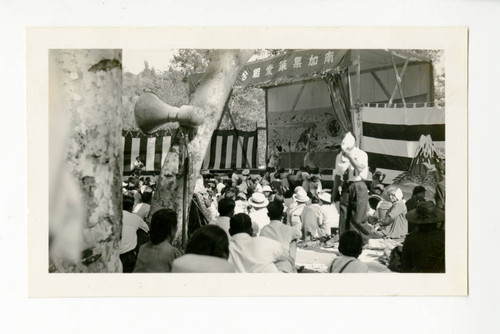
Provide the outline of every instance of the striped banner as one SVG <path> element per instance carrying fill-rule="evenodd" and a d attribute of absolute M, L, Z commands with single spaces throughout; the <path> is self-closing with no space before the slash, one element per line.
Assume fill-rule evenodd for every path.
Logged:
<path fill-rule="evenodd" d="M 217 170 L 218 169 L 226 169 L 257 168 L 258 132 L 256 131 L 248 132 L 232 130 L 217 130 L 214 133 L 203 164 L 203 169 Z"/>
<path fill-rule="evenodd" d="M 361 147 L 368 154 L 370 167 L 375 167 L 387 176 L 383 183 L 391 183 L 394 178 L 403 172 L 408 171 L 412 160 L 415 156 L 419 147 L 419 140 L 422 135 L 430 135 L 436 148 L 445 148 L 445 109 L 436 107 L 412 107 L 407 107 L 399 108 L 382 106 L 378 107 L 361 107 L 362 127 L 362 135 Z"/>
<path fill-rule="evenodd" d="M 216 130 L 208 147 L 206 155 L 203 164 L 203 169 L 226 169 L 257 168 L 257 148 L 258 136 L 257 131 L 248 132 L 232 130 Z M 171 144 L 171 135 L 163 130 L 151 136 L 147 136 L 137 131 L 122 131 L 122 146 L 123 168 L 124 172 L 130 172 L 133 168 L 134 161 L 138 155 L 144 159 L 145 171 L 160 171 Z M 246 154 L 247 165 L 245 161 L 244 151 Z"/>

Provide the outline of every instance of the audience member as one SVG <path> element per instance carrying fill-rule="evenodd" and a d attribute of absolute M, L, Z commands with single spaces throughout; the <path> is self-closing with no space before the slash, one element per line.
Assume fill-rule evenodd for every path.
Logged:
<path fill-rule="evenodd" d="M 177 230 L 177 215 L 172 209 L 160 209 L 153 214 L 151 222 L 150 241 L 140 247 L 134 272 L 147 273 L 160 273 L 170 272 L 172 268 L 172 262 L 177 258 L 182 255 L 182 251 L 172 246 L 171 242 Z"/>
<path fill-rule="evenodd" d="M 267 200 L 272 201 L 271 195 L 272 193 L 272 188 L 268 185 L 262 187 L 262 192 L 266 198 Z"/>
<path fill-rule="evenodd" d="M 403 194 L 400 188 L 395 187 L 391 187 L 388 191 L 389 198 L 392 204 L 392 205 L 384 217 L 379 217 L 378 223 L 381 225 L 378 229 L 385 237 L 392 238 L 400 238 L 404 236 L 408 233 L 408 222 L 406 218 L 407 209 L 405 203 L 403 199 Z"/>
<path fill-rule="evenodd" d="M 215 225 L 219 227 L 227 233 L 228 239 L 230 238 L 229 229 L 229 223 L 230 219 L 234 213 L 235 209 L 235 201 L 230 198 L 222 198 L 218 204 L 218 208 L 219 216 L 213 219 L 210 223 L 211 225 Z"/>
<path fill-rule="evenodd" d="M 229 252 L 229 240 L 225 231 L 216 225 L 207 225 L 196 230 L 186 246 L 185 255 L 174 260 L 172 264 L 172 273 L 231 273 L 235 272 L 235 266 L 228 262 Z"/>
<path fill-rule="evenodd" d="M 272 201 L 267 207 L 270 223 L 262 228 L 260 235 L 262 237 L 266 237 L 274 240 L 280 243 L 288 252 L 288 259 L 276 262 L 276 267 L 283 272 L 289 273 L 296 272 L 295 268 L 296 246 L 296 241 L 301 238 L 302 234 L 299 230 L 283 224 L 282 220 L 283 216 L 284 207 L 282 203 L 278 201 Z"/>
<path fill-rule="evenodd" d="M 259 231 L 266 225 L 270 222 L 268 215 L 267 208 L 266 208 L 269 203 L 269 201 L 264 194 L 260 193 L 254 193 L 248 202 L 252 209 L 249 215 L 252 221 L 254 226 L 257 225 Z M 259 232 L 254 231 L 255 235 L 259 236 Z"/>
<path fill-rule="evenodd" d="M 320 236 L 329 236 L 332 234 L 337 234 L 338 229 L 339 225 L 339 210 L 336 204 L 331 204 L 331 194 L 326 192 L 321 192 L 318 196 L 321 202 L 320 213 L 321 220 L 319 225 L 320 229 Z"/>
<path fill-rule="evenodd" d="M 133 210 L 133 212 L 144 220 L 148 217 L 150 210 L 150 206 L 152 198 L 152 192 L 146 192 L 142 193 L 141 198 L 142 202 L 135 206 Z"/>
<path fill-rule="evenodd" d="M 302 212 L 300 216 L 300 219 L 302 223 L 302 230 L 306 241 L 318 239 L 321 235 L 320 234 L 320 223 L 321 219 L 320 214 L 320 206 L 318 197 L 312 196 L 311 199 L 311 204 L 303 208 Z"/>
<path fill-rule="evenodd" d="M 236 271 L 242 273 L 279 273 L 280 271 L 274 263 L 285 260 L 289 257 L 288 250 L 281 246 L 277 241 L 262 237 L 252 237 L 252 222 L 250 217 L 245 214 L 237 214 L 232 217 L 230 221 L 230 229 L 231 239 L 229 248 L 230 252 L 229 261 L 236 267 Z"/>
<path fill-rule="evenodd" d="M 410 199 L 406 202 L 407 212 L 408 212 L 416 208 L 419 203 L 424 202 L 425 202 L 425 195 L 426 191 L 425 187 L 421 186 L 416 186 L 413 190 L 411 199 Z M 408 222 L 408 231 L 409 233 L 415 230 L 417 226 L 413 223 Z"/>
<path fill-rule="evenodd" d="M 445 273 L 445 231 L 440 229 L 437 226 L 445 221 L 445 213 L 437 207 L 432 201 L 426 201 L 418 204 L 416 209 L 410 211 L 405 215 L 409 222 L 416 224 L 417 228 L 405 238 L 402 251 L 401 260 L 401 271 L 411 273 Z"/>
<path fill-rule="evenodd" d="M 301 189 L 292 196 L 296 202 L 296 206 L 294 206 L 289 210 L 287 220 L 287 224 L 301 231 L 302 231 L 302 221 L 301 217 L 302 211 L 306 208 L 306 204 L 310 199 L 304 189 Z"/>
<path fill-rule="evenodd" d="M 133 205 L 133 201 L 127 197 L 123 197 L 123 204 L 122 233 L 119 248 L 120 259 L 123 267 L 123 272 L 128 273 L 132 272 L 136 263 L 137 257 L 137 253 L 135 249 L 137 245 L 137 232 L 139 228 L 149 233 L 149 227 L 140 217 L 132 213 Z"/>
<path fill-rule="evenodd" d="M 340 235 L 339 246 L 339 251 L 342 255 L 336 258 L 330 266 L 330 273 L 368 273 L 368 266 L 364 263 L 357 259 L 362 252 L 363 240 L 360 234 L 354 230 L 348 230 Z"/>

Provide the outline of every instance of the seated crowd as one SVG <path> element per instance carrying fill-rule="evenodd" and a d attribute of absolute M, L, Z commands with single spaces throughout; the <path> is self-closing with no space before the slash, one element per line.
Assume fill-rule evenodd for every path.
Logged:
<path fill-rule="evenodd" d="M 338 236 L 339 220 L 339 206 L 332 198 L 330 189 L 323 189 L 318 169 L 303 168 L 295 175 L 282 169 L 277 171 L 267 170 L 256 176 L 250 176 L 250 170 L 243 170 L 241 174 L 234 172 L 224 181 L 219 177 L 205 173 L 202 187 L 210 223 L 197 228 L 190 236 L 184 249 L 175 248 L 172 243 L 177 231 L 177 213 L 170 209 L 160 209 L 150 215 L 150 205 L 154 190 L 154 183 L 148 178 L 131 177 L 123 188 L 123 227 L 120 245 L 120 256 L 124 272 L 150 273 L 179 272 L 297 273 L 296 263 L 297 245 L 309 242 L 333 243 L 338 241 L 339 256 L 334 259 L 329 268 L 332 273 L 368 272 L 368 266 L 358 259 L 367 241 L 358 231 L 350 230 Z M 394 187 L 385 188 L 381 183 L 370 184 L 369 215 L 366 225 L 368 238 L 388 238 L 402 241 L 401 272 L 444 272 L 444 213 L 431 202 L 425 200 L 425 187 L 419 186 L 415 187 L 412 198 L 405 202 L 401 189 Z"/>

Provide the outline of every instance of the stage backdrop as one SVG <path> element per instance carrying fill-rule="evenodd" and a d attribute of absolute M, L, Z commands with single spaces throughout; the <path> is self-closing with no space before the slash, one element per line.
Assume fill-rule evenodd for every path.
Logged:
<path fill-rule="evenodd" d="M 445 109 L 432 106 L 428 103 L 419 103 L 415 104 L 406 104 L 406 107 L 388 107 L 384 104 L 374 104 L 361 108 L 362 126 L 362 137 L 361 148 L 368 153 L 369 165 L 386 174 L 385 183 L 391 183 L 394 178 L 404 171 L 408 171 L 412 160 L 416 155 L 421 135 L 430 135 L 435 146 L 440 149 L 445 150 Z"/>
<path fill-rule="evenodd" d="M 216 130 L 208 147 L 206 155 L 203 164 L 203 169 L 230 169 L 257 168 L 257 131 L 250 132 L 231 130 Z M 171 134 L 165 131 L 159 131 L 149 137 L 138 131 L 122 131 L 122 152 L 124 172 L 130 172 L 133 168 L 133 164 L 137 156 L 142 156 L 145 161 L 145 171 L 155 172 L 159 172 L 170 147 L 171 141 Z M 246 154 L 248 164 L 245 163 L 245 152 Z"/>

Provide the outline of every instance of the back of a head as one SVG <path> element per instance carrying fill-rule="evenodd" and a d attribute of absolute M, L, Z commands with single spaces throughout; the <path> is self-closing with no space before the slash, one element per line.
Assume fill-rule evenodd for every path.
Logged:
<path fill-rule="evenodd" d="M 295 192 L 291 189 L 289 189 L 285 191 L 284 196 L 285 199 L 292 198 L 292 197 L 294 193 Z"/>
<path fill-rule="evenodd" d="M 143 193 L 142 192 L 141 199 L 143 203 L 145 203 L 150 204 L 152 199 L 152 193 L 151 191 L 147 191 Z"/>
<path fill-rule="evenodd" d="M 231 217 L 230 222 L 230 227 L 229 232 L 231 236 L 232 236 L 239 233 L 247 233 L 252 236 L 252 224 L 251 219 L 247 214 L 243 213 L 239 213 Z"/>
<path fill-rule="evenodd" d="M 426 192 L 426 188 L 422 186 L 418 185 L 420 186 L 416 186 L 413 190 L 412 195 L 414 196 L 419 194 L 424 193 Z"/>
<path fill-rule="evenodd" d="M 341 235 L 339 241 L 339 252 L 346 256 L 350 256 L 356 258 L 360 255 L 362 251 L 363 241 L 361 235 L 357 232 L 353 230 L 348 230 Z"/>
<path fill-rule="evenodd" d="M 194 233 L 187 245 L 185 253 L 188 254 L 193 254 L 211 256 L 227 259 L 229 255 L 229 241 L 226 232 L 218 226 L 214 225 L 205 225 L 194 232 Z"/>
<path fill-rule="evenodd" d="M 132 212 L 132 211 L 134 204 L 134 199 L 128 196 L 124 196 L 123 199 L 123 210 L 125 211 Z"/>
<path fill-rule="evenodd" d="M 281 220 L 283 213 L 284 207 L 282 202 L 280 201 L 273 201 L 268 204 L 267 208 L 268 212 L 268 215 L 271 220 Z"/>
<path fill-rule="evenodd" d="M 221 217 L 222 216 L 231 216 L 232 212 L 234 212 L 235 204 L 234 198 L 226 197 L 221 199 L 218 203 L 218 211 Z"/>
<path fill-rule="evenodd" d="M 152 244 L 158 244 L 164 241 L 169 237 L 173 237 L 175 233 L 177 225 L 177 214 L 171 209 L 160 209 L 153 214 L 151 220 L 150 239 Z"/>
<path fill-rule="evenodd" d="M 311 202 L 312 204 L 316 204 L 320 203 L 320 202 L 319 198 L 315 195 L 309 194 L 309 191 L 308 193 L 309 197 L 311 198 Z"/>

